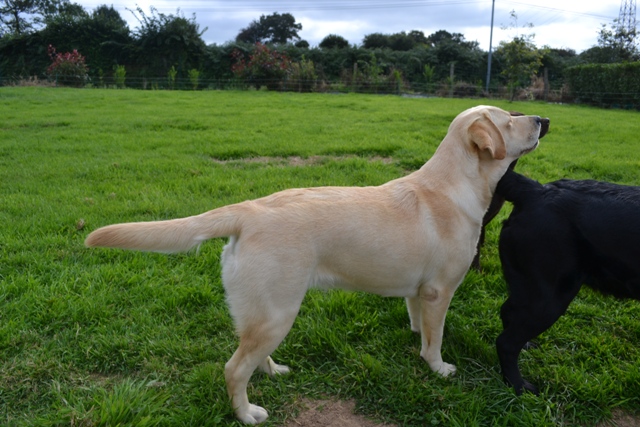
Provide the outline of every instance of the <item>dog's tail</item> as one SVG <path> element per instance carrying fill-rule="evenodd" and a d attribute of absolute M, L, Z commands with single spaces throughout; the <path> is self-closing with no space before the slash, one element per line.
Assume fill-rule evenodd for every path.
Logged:
<path fill-rule="evenodd" d="M 496 189 L 495 194 L 501 196 L 506 200 L 518 205 L 536 199 L 543 189 L 543 185 L 536 181 L 517 173 L 509 168 L 498 183 Z"/>
<path fill-rule="evenodd" d="M 98 229 L 89 234 L 84 242 L 86 247 L 106 247 L 167 253 L 182 252 L 189 250 L 212 238 L 238 235 L 242 227 L 243 208 L 241 204 L 222 207 L 199 215 L 184 218 L 162 221 L 125 223 L 106 226 Z"/>

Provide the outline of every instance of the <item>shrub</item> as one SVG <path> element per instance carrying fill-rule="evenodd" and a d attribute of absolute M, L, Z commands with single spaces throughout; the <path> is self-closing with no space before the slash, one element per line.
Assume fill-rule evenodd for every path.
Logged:
<path fill-rule="evenodd" d="M 402 74 L 400 70 L 394 68 L 390 68 L 379 60 L 374 53 L 370 53 L 369 61 L 361 60 L 357 61 L 354 65 L 353 70 L 344 70 L 342 80 L 351 87 L 352 91 L 364 93 L 400 93 L 404 84 Z M 385 68 L 389 68 L 386 73 Z"/>
<path fill-rule="evenodd" d="M 118 66 L 114 66 L 114 79 L 116 86 L 116 87 L 121 89 L 125 87 L 126 74 L 126 70 L 124 65 L 116 65 Z"/>
<path fill-rule="evenodd" d="M 288 85 L 290 89 L 300 92 L 311 92 L 315 90 L 317 85 L 317 75 L 313 61 L 305 59 L 304 55 L 299 62 L 292 63 L 288 80 Z"/>
<path fill-rule="evenodd" d="M 199 81 L 200 71 L 196 69 L 190 69 L 188 73 L 188 77 L 193 90 L 197 90 L 197 89 L 199 85 Z"/>
<path fill-rule="evenodd" d="M 480 84 L 474 84 L 466 82 L 459 81 L 454 83 L 453 90 L 453 97 L 470 98 L 477 97 L 482 93 L 482 89 Z"/>
<path fill-rule="evenodd" d="M 48 45 L 48 54 L 52 62 L 47 69 L 47 75 L 58 84 L 66 86 L 81 87 L 88 82 L 88 68 L 85 62 L 85 58 L 75 49 L 71 52 L 63 53 L 58 53 L 53 45 Z"/>
<path fill-rule="evenodd" d="M 271 49 L 267 46 L 259 42 L 254 45 L 253 53 L 249 57 L 249 61 L 245 60 L 244 55 L 238 49 L 234 50 L 232 54 L 234 61 L 232 71 L 234 75 L 242 80 L 247 84 L 253 86 L 257 89 L 264 85 L 270 90 L 277 90 L 281 88 L 284 80 L 291 68 L 291 61 L 288 56 Z"/>
<path fill-rule="evenodd" d="M 435 68 L 429 64 L 425 64 L 423 67 L 423 72 L 422 76 L 424 77 L 425 85 L 425 89 L 427 93 L 429 93 L 433 91 L 435 79 Z"/>
<path fill-rule="evenodd" d="M 177 71 L 174 65 L 168 70 L 167 77 L 169 87 L 172 91 L 175 87 L 177 72 Z"/>

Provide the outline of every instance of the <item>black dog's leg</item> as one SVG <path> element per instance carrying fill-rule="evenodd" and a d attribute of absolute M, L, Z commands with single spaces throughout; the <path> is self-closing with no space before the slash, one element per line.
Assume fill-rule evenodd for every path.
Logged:
<path fill-rule="evenodd" d="M 512 306 L 513 300 L 509 299 L 502 305 L 501 314 L 504 330 L 498 337 L 496 341 L 497 351 L 504 381 L 514 387 L 516 394 L 520 395 L 525 390 L 538 394 L 538 389 L 532 384 L 525 380 L 522 376 L 518 366 L 518 360 L 520 352 L 530 339 L 535 338 L 534 336 L 525 335 L 521 330 L 520 319 L 516 318 L 512 313 L 517 313 L 517 308 Z"/>
<path fill-rule="evenodd" d="M 518 366 L 518 358 L 521 351 L 530 341 L 551 327 L 566 310 L 569 304 L 580 288 L 580 282 L 576 282 L 562 287 L 548 283 L 536 289 L 536 283 L 524 282 L 519 285 L 536 294 L 537 298 L 531 299 L 532 295 L 519 294 L 515 297 L 511 297 L 502 305 L 501 314 L 504 329 L 497 339 L 496 344 L 503 376 L 506 382 L 514 387 L 516 394 L 520 395 L 524 391 L 528 391 L 538 395 L 537 387 L 525 380 L 522 376 Z M 543 288 L 547 289 L 564 290 L 560 293 L 553 292 L 546 297 L 542 297 L 544 292 L 536 293 Z M 520 298 L 521 295 L 527 297 L 524 299 Z"/>

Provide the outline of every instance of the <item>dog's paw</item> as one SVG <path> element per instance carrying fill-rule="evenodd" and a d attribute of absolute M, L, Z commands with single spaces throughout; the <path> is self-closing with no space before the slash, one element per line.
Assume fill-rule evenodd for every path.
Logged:
<path fill-rule="evenodd" d="M 288 367 L 289 366 L 276 364 L 274 363 L 273 365 L 272 372 L 271 376 L 278 375 L 284 375 L 290 373 L 290 368 Z"/>
<path fill-rule="evenodd" d="M 522 379 L 522 383 L 513 386 L 517 396 L 519 396 L 523 394 L 523 392 L 527 392 L 531 393 L 535 395 L 539 395 L 539 391 L 537 387 L 531 383 L 526 380 Z"/>
<path fill-rule="evenodd" d="M 443 362 L 438 366 L 432 366 L 433 371 L 439 374 L 444 377 L 447 377 L 455 374 L 457 369 L 455 365 L 450 364 Z"/>
<path fill-rule="evenodd" d="M 268 417 L 268 412 L 263 408 L 256 405 L 250 404 L 247 410 L 242 412 L 236 411 L 236 415 L 239 420 L 244 423 L 253 425 L 261 423 L 265 421 Z"/>
<path fill-rule="evenodd" d="M 260 369 L 268 375 L 271 376 L 289 374 L 290 370 L 287 366 L 283 365 L 276 364 L 271 358 L 272 357 L 267 357 L 259 367 Z"/>
<path fill-rule="evenodd" d="M 523 382 L 523 390 L 534 394 L 535 396 L 539 395 L 539 391 L 537 387 L 531 383 L 525 380 Z"/>

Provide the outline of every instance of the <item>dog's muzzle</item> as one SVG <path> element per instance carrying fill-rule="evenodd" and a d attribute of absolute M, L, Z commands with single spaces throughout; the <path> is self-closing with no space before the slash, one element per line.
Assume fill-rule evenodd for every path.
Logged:
<path fill-rule="evenodd" d="M 545 136 L 549 129 L 550 122 L 549 118 L 543 118 L 537 117 L 537 121 L 540 125 L 540 130 L 539 139 Z"/>

